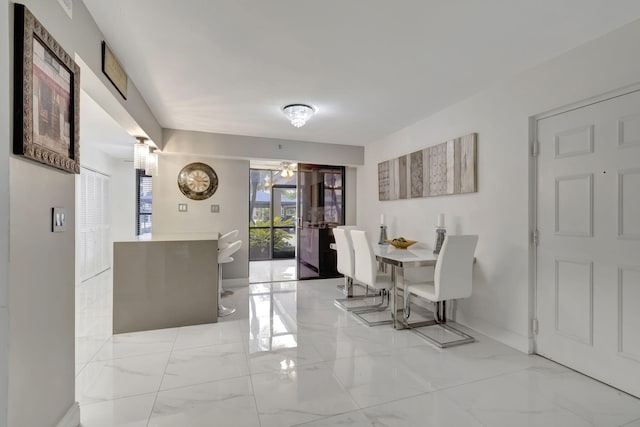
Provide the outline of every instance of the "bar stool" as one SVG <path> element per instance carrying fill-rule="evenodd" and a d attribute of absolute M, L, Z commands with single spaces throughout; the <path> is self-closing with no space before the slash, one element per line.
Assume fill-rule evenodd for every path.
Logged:
<path fill-rule="evenodd" d="M 218 316 L 221 317 L 227 316 L 232 314 L 237 310 L 234 308 L 228 308 L 223 306 L 221 302 L 222 294 L 223 294 L 222 281 L 223 276 L 222 272 L 222 268 L 223 264 L 229 263 L 234 261 L 233 254 L 239 250 L 242 244 L 242 240 L 238 240 L 219 250 L 218 255 L 218 270 L 219 275 L 218 280 L 218 289 L 219 293 L 218 298 Z"/>
<path fill-rule="evenodd" d="M 231 243 L 237 240 L 237 238 L 239 234 L 239 230 L 236 229 L 231 231 L 220 236 L 218 240 L 218 245 L 219 249 L 227 246 Z"/>
<path fill-rule="evenodd" d="M 236 241 L 239 234 L 239 229 L 235 229 L 231 231 L 220 236 L 218 240 L 218 249 L 220 250 L 228 246 L 235 241 Z M 233 295 L 233 291 L 222 289 L 222 295 L 224 296 Z"/>

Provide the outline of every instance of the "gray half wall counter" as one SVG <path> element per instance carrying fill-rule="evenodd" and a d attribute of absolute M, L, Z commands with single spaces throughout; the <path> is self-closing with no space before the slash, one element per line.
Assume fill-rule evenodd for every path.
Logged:
<path fill-rule="evenodd" d="M 218 233 L 186 233 L 179 235 L 154 236 L 148 240 L 141 240 L 114 242 L 113 305 L 113 334 L 218 322 L 217 321 L 218 284 Z"/>

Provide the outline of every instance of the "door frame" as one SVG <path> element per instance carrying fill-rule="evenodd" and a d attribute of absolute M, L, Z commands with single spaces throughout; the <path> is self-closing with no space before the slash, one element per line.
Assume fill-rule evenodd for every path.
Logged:
<path fill-rule="evenodd" d="M 537 114 L 529 117 L 529 136 L 528 147 L 529 169 L 529 265 L 530 272 L 529 277 L 528 331 L 529 354 L 537 354 L 537 323 L 538 315 L 537 292 L 538 287 L 537 276 L 537 265 L 538 191 L 537 185 L 538 177 L 538 155 L 539 147 L 537 135 L 537 121 L 558 115 L 640 91 L 640 83 L 635 83 L 572 103 Z"/>

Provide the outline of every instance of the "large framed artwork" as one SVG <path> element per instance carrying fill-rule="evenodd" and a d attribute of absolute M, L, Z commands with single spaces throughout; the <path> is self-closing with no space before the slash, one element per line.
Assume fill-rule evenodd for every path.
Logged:
<path fill-rule="evenodd" d="M 14 128 L 13 149 L 14 153 L 47 165 L 72 173 L 80 173 L 79 104 L 80 68 L 24 5 L 15 4 L 14 48 L 15 52 L 14 71 Z"/>
<path fill-rule="evenodd" d="M 380 201 L 469 193 L 477 191 L 477 162 L 476 158 L 477 142 L 477 133 L 460 137 L 393 159 L 378 163 L 378 177 L 379 197 Z"/>

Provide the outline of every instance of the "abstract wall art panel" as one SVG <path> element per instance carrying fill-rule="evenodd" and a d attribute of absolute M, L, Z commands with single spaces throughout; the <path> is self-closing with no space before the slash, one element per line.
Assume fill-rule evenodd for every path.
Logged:
<path fill-rule="evenodd" d="M 477 192 L 477 165 L 476 161 L 477 141 L 477 134 L 473 133 L 390 160 L 385 161 L 378 164 L 379 201 L 426 197 Z"/>

